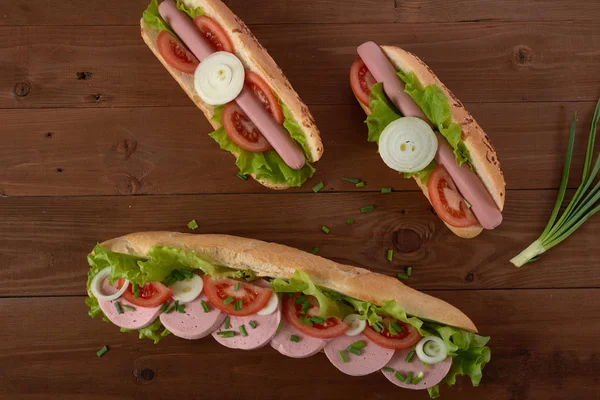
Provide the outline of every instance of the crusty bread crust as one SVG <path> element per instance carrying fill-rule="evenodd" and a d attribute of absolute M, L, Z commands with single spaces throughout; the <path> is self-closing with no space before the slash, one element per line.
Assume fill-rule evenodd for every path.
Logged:
<path fill-rule="evenodd" d="M 226 32 L 234 45 L 235 53 L 247 69 L 257 74 L 267 82 L 273 91 L 288 108 L 293 119 L 297 122 L 306 138 L 310 154 L 310 161 L 318 161 L 323 153 L 323 146 L 318 129 L 312 116 L 307 107 L 294 90 L 288 80 L 264 47 L 260 44 L 241 19 L 234 14 L 228 7 L 219 0 L 182 0 L 187 7 L 194 8 L 201 7 L 207 16 L 215 20 Z M 169 66 L 159 53 L 156 44 L 156 40 L 159 32 L 147 26 L 141 18 L 141 35 L 144 41 L 167 70 L 179 84 L 188 96 L 205 115 L 215 130 L 221 125 L 211 120 L 214 112 L 214 107 L 203 102 L 201 98 L 195 92 L 193 81 L 193 74 L 185 74 Z M 256 180 L 263 185 L 272 189 L 280 190 L 290 188 L 287 184 L 273 184 L 265 180 Z M 256 179 L 255 173 L 251 176 Z M 234 154 L 236 158 L 240 155 Z"/>
<path fill-rule="evenodd" d="M 296 270 L 305 271 L 316 284 L 352 297 L 380 305 L 385 300 L 395 300 L 402 309 L 409 315 L 474 332 L 478 332 L 472 321 L 457 308 L 441 300 L 410 288 L 394 278 L 369 271 L 365 269 L 342 264 L 287 246 L 234 236 L 205 234 L 201 235 L 166 232 L 140 232 L 105 241 L 102 246 L 112 251 L 143 256 L 153 246 L 165 245 L 195 252 L 199 256 L 215 264 L 241 270 L 252 270 L 259 276 L 290 278 Z"/>

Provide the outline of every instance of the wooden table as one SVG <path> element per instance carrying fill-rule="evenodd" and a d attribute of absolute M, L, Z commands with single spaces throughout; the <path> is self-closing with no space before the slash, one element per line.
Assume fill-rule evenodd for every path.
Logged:
<path fill-rule="evenodd" d="M 195 217 L 200 226 L 196 233 L 227 233 L 283 243 L 306 250 L 319 246 L 319 255 L 392 275 L 410 264 L 414 269 L 408 285 L 447 300 L 467 312 L 484 334 L 492 336 L 492 360 L 485 370 L 481 388 L 473 388 L 465 377 L 453 388 L 442 387 L 442 398 L 529 399 L 600 398 L 600 281 L 598 236 L 600 217 L 593 219 L 571 238 L 536 263 L 518 271 L 507 261 L 538 236 L 549 215 L 559 183 L 570 118 L 578 110 L 580 134 L 575 149 L 576 166 L 570 187 L 576 187 L 595 100 L 600 92 L 600 3 L 592 1 L 362 0 L 340 1 L 269 1 L 229 0 L 230 7 L 244 19 L 279 64 L 312 111 L 321 130 L 326 152 L 315 177 L 301 189 L 273 193 L 252 181 L 238 180 L 233 160 L 208 137 L 209 125 L 140 39 L 138 20 L 148 0 L 61 1 L 1 0 L 0 11 L 0 399 L 161 399 L 176 394 L 179 398 L 234 399 L 350 399 L 426 399 L 428 394 L 398 390 L 378 375 L 351 378 L 336 371 L 321 354 L 301 361 L 283 357 L 270 348 L 249 352 L 231 351 L 208 339 L 190 342 L 170 336 L 157 346 L 87 316 L 84 285 L 87 269 L 85 257 L 96 242 L 134 231 L 155 230 L 187 231 L 186 223 Z M 421 56 L 466 105 L 493 140 L 504 168 L 508 189 L 503 226 L 470 241 L 457 238 L 443 226 L 413 182 L 404 180 L 382 165 L 374 146 L 367 144 L 363 116 L 348 86 L 348 73 L 357 45 L 366 40 L 399 45 Z M 362 190 L 340 180 L 344 176 L 359 177 L 368 183 Z M 94 353 L 105 344 L 112 350 L 100 359 Z M 360 214 L 360 207 L 376 204 L 376 212 Z M 310 189 L 321 180 L 326 188 L 316 195 Z M 385 260 L 386 249 L 395 248 L 393 263 Z M 381 187 L 394 187 L 393 194 L 380 194 Z M 328 236 L 320 231 L 323 223 L 332 229 Z M 353 226 L 344 224 L 347 217 L 356 218 Z"/>

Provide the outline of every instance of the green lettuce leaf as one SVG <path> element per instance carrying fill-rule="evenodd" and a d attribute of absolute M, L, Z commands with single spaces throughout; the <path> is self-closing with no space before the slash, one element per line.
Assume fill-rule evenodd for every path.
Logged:
<path fill-rule="evenodd" d="M 131 255 L 113 252 L 104 248 L 97 243 L 92 253 L 88 254 L 87 261 L 91 268 L 88 272 L 87 289 L 89 289 L 93 277 L 101 270 L 108 266 L 112 267 L 109 281 L 112 285 L 118 278 L 124 278 L 136 283 L 142 283 L 140 275 L 140 271 L 138 265 L 138 261 L 142 261 L 146 258 Z"/>
<path fill-rule="evenodd" d="M 158 0 L 151 0 L 151 1 L 147 8 L 143 13 L 143 20 L 146 25 L 159 31 L 166 30 L 175 37 L 178 37 L 170 28 L 161 16 L 158 9 Z M 192 19 L 198 16 L 206 15 L 200 7 L 193 9 L 187 9 L 181 0 L 176 0 L 176 7 L 180 10 L 187 14 Z"/>
<path fill-rule="evenodd" d="M 177 0 L 176 2 L 176 6 L 179 10 L 184 12 L 185 13 L 192 19 L 193 19 L 198 16 L 202 16 L 205 15 L 201 7 L 197 7 L 193 9 L 188 9 L 185 5 L 182 0 Z"/>
<path fill-rule="evenodd" d="M 411 173 L 403 173 L 404 177 L 407 178 L 411 178 L 415 176 L 417 176 L 422 184 L 426 185 L 432 172 L 438 165 L 436 161 L 432 160 L 430 164 L 422 170 L 417 172 Z"/>
<path fill-rule="evenodd" d="M 290 187 L 299 187 L 314 174 L 315 170 L 308 162 L 301 170 L 292 170 L 274 150 L 261 153 L 255 153 L 244 150 L 239 147 L 230 140 L 227 135 L 224 128 L 220 128 L 209 134 L 219 145 L 221 149 L 228 151 L 233 154 L 239 154 L 235 164 L 239 169 L 241 174 L 256 174 L 257 179 L 263 179 L 275 184 L 287 183 Z M 304 136 L 299 133 L 299 125 L 292 120 L 286 118 L 284 125 L 289 131 L 293 138 L 299 142 L 309 160 L 309 154 Z M 222 125 L 222 119 L 221 117 L 224 106 L 220 106 L 216 108 L 212 120 Z M 290 111 L 283 105 L 284 115 Z"/>
<path fill-rule="evenodd" d="M 171 332 L 164 328 L 159 318 L 157 318 L 153 323 L 144 328 L 138 330 L 139 339 L 147 338 L 148 339 L 153 340 L 154 344 L 158 344 L 161 339 L 169 335 Z"/>
<path fill-rule="evenodd" d="M 447 140 L 453 149 L 458 165 L 461 165 L 466 162 L 470 165 L 469 156 L 469 152 L 461 138 L 461 129 L 459 125 L 452 121 L 450 105 L 448 100 L 442 90 L 438 86 L 431 84 L 422 89 L 415 74 L 411 72 L 405 75 L 402 71 L 398 71 L 398 76 L 405 84 L 405 91 L 423 111 L 433 124 L 437 127 L 439 131 Z"/>
<path fill-rule="evenodd" d="M 380 307 L 372 303 L 348 297 L 345 297 L 345 300 L 352 305 L 359 315 L 366 319 L 371 326 L 382 320 L 382 316 L 388 316 L 409 324 L 416 328 L 422 335 L 428 334 L 422 330 L 423 322 L 419 318 L 413 317 L 409 317 L 400 307 L 395 300 L 384 301 Z"/>
<path fill-rule="evenodd" d="M 99 303 L 97 299 L 92 294 L 91 296 L 86 298 L 86 301 L 85 299 L 86 304 L 89 308 L 88 314 L 93 318 L 94 318 L 99 315 L 105 316 L 104 315 L 99 305 Z"/>
<path fill-rule="evenodd" d="M 366 122 L 368 129 L 368 141 L 377 143 L 385 127 L 402 116 L 390 101 L 384 92 L 382 83 L 377 83 L 372 86 L 369 101 L 369 107 L 371 114 L 367 116 Z"/>
<path fill-rule="evenodd" d="M 351 308 L 338 301 L 332 296 L 328 296 L 325 292 L 318 288 L 305 272 L 296 270 L 291 278 L 288 280 L 277 278 L 271 281 L 271 287 L 274 292 L 293 293 L 302 293 L 313 296 L 318 300 L 320 309 L 319 316 L 326 319 L 332 317 L 342 319 L 347 315 L 352 312 Z"/>
<path fill-rule="evenodd" d="M 434 399 L 439 397 L 440 396 L 439 391 L 439 385 L 436 385 L 427 389 L 430 399 Z"/>

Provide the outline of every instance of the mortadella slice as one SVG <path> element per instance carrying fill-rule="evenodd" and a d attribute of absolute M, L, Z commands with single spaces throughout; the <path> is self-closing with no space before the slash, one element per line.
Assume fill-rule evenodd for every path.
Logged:
<path fill-rule="evenodd" d="M 499 225 L 503 219 L 502 215 L 488 191 L 479 178 L 466 164 L 460 166 L 456 163 L 455 156 L 452 150 L 446 140 L 438 140 L 439 144 L 436 156 L 436 161 L 444 166 L 462 195 L 471 205 L 471 209 L 484 229 L 493 229 Z"/>
<path fill-rule="evenodd" d="M 363 334 L 355 336 L 348 336 L 344 335 L 331 340 L 325 347 L 325 353 L 331 363 L 343 373 L 354 376 L 361 376 L 376 372 L 388 364 L 394 354 L 394 350 L 381 347 L 368 340 Z M 361 355 L 357 355 L 347 352 L 348 361 L 344 363 L 340 355 L 340 351 L 345 350 L 348 346 L 360 340 L 364 341 L 367 345 L 361 351 Z"/>
<path fill-rule="evenodd" d="M 167 314 L 163 313 L 159 316 L 163 326 L 176 336 L 190 340 L 199 339 L 209 335 L 222 324 L 227 315 L 212 306 L 209 312 L 204 312 L 201 302 L 203 300 L 208 303 L 208 300 L 203 293 L 198 298 L 191 302 L 185 304 L 185 313 L 173 312 Z"/>
<path fill-rule="evenodd" d="M 269 345 L 282 354 L 294 358 L 304 358 L 312 356 L 322 350 L 328 342 L 328 340 L 313 337 L 300 332 L 295 328 L 284 320 L 283 324 L 279 333 L 276 334 L 271 341 Z M 290 339 L 293 334 L 299 338 L 299 342 L 293 342 Z"/>
<path fill-rule="evenodd" d="M 263 135 L 287 165 L 293 169 L 300 169 L 306 164 L 306 159 L 302 151 L 282 125 L 280 125 L 266 109 L 260 100 L 246 84 L 235 101 Z M 214 50 L 191 20 L 184 13 L 177 9 L 174 3 L 170 0 L 165 0 L 159 6 L 159 12 L 162 17 L 194 55 L 201 61 L 214 52 Z"/>
<path fill-rule="evenodd" d="M 448 357 L 442 362 L 434 364 L 429 364 L 427 368 L 417 356 L 413 356 L 409 364 L 405 360 L 412 347 L 408 349 L 398 350 L 386 366 L 394 370 L 394 372 L 381 371 L 385 377 L 391 382 L 400 387 L 415 390 L 426 389 L 434 386 L 441 382 L 448 373 L 452 363 L 452 358 Z M 412 372 L 414 378 L 420 371 L 424 374 L 423 378 L 418 384 L 407 383 L 398 379 L 395 375 L 396 370 L 405 378 L 408 372 Z"/>
<path fill-rule="evenodd" d="M 151 324 L 160 315 L 160 306 L 151 308 L 137 306 L 121 298 L 114 301 L 110 301 L 98 300 L 101 310 L 112 323 L 122 328 L 134 330 L 143 328 Z M 102 284 L 102 290 L 104 293 L 111 294 L 116 292 L 117 288 L 109 284 L 107 277 Z M 126 309 L 122 307 L 122 314 L 118 313 L 114 303 L 118 301 L 121 306 L 126 305 L 135 308 L 134 311 Z"/>
<path fill-rule="evenodd" d="M 383 90 L 397 108 L 404 116 L 417 117 L 424 120 L 429 123 L 428 119 L 420 108 L 408 94 L 404 92 L 405 86 L 398 77 L 394 67 L 377 44 L 370 41 L 361 45 L 356 49 L 359 55 L 375 79 L 379 82 L 383 83 Z"/>

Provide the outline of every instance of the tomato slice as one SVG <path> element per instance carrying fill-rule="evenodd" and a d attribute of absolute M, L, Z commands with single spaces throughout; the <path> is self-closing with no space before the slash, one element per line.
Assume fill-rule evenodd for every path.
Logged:
<path fill-rule="evenodd" d="M 273 293 L 270 289 L 264 288 L 245 282 L 232 279 L 213 279 L 206 274 L 204 277 L 204 292 L 212 305 L 216 308 L 230 315 L 239 316 L 246 316 L 255 314 L 267 305 Z M 242 305 L 241 309 L 236 310 L 236 303 L 241 300 Z M 239 287 L 236 292 L 235 285 L 239 283 Z"/>
<path fill-rule="evenodd" d="M 267 83 L 257 74 L 253 72 L 247 71 L 245 76 L 246 78 L 246 83 L 252 90 L 264 105 L 266 110 L 273 115 L 275 119 L 279 124 L 283 124 L 284 116 L 278 100 Z"/>
<path fill-rule="evenodd" d="M 201 32 L 212 45 L 216 51 L 224 51 L 232 53 L 234 52 L 232 43 L 227 34 L 216 21 L 209 17 L 205 16 L 199 16 L 193 19 L 194 24 L 198 27 Z"/>
<path fill-rule="evenodd" d="M 307 296 L 297 293 L 292 296 L 284 295 L 283 310 L 284 316 L 290 324 L 300 331 L 310 336 L 318 338 L 332 338 L 340 336 L 350 327 L 347 324 L 336 318 L 330 318 L 326 320 L 321 324 L 314 324 L 310 325 L 302 321 L 303 318 L 305 321 L 318 314 L 319 310 L 319 305 L 317 299 L 313 296 Z M 302 298 L 311 303 L 306 313 L 302 313 L 303 303 L 296 300 Z"/>
<path fill-rule="evenodd" d="M 439 165 L 432 173 L 429 178 L 428 185 L 429 196 L 434 209 L 440 218 L 451 226 L 462 228 L 477 225 L 479 222 L 473 213 L 466 204 L 464 199 L 456 187 L 451 177 L 443 165 Z"/>
<path fill-rule="evenodd" d="M 158 36 L 157 41 L 157 47 L 160 54 L 170 66 L 182 72 L 186 73 L 193 74 L 199 63 L 197 59 L 189 50 L 167 31 L 161 31 Z"/>
<path fill-rule="evenodd" d="M 150 282 L 139 287 L 140 295 L 136 298 L 133 292 L 133 286 L 131 283 L 122 296 L 126 300 L 131 303 L 138 306 L 151 308 L 160 306 L 172 296 L 172 291 L 165 285 L 159 282 Z M 120 278 L 117 283 L 118 288 L 122 288 L 124 280 Z"/>
<path fill-rule="evenodd" d="M 369 98 L 371 91 L 371 87 L 377 82 L 361 58 L 359 56 L 353 63 L 350 70 L 350 83 L 353 92 L 360 102 L 367 107 L 369 107 Z"/>
<path fill-rule="evenodd" d="M 266 151 L 273 148 L 264 136 L 235 102 L 230 102 L 225 107 L 222 114 L 222 118 L 223 126 L 230 140 L 242 149 L 257 153 Z"/>
<path fill-rule="evenodd" d="M 378 345 L 385 348 L 392 349 L 404 349 L 415 345 L 421 338 L 421 336 L 416 328 L 415 328 L 409 324 L 401 322 L 389 317 L 384 317 L 381 321 L 385 328 L 379 332 L 375 331 L 372 327 L 367 325 L 363 333 L 366 337 Z M 389 324 L 394 322 L 400 326 L 403 329 L 395 335 L 392 335 L 389 330 Z"/>

